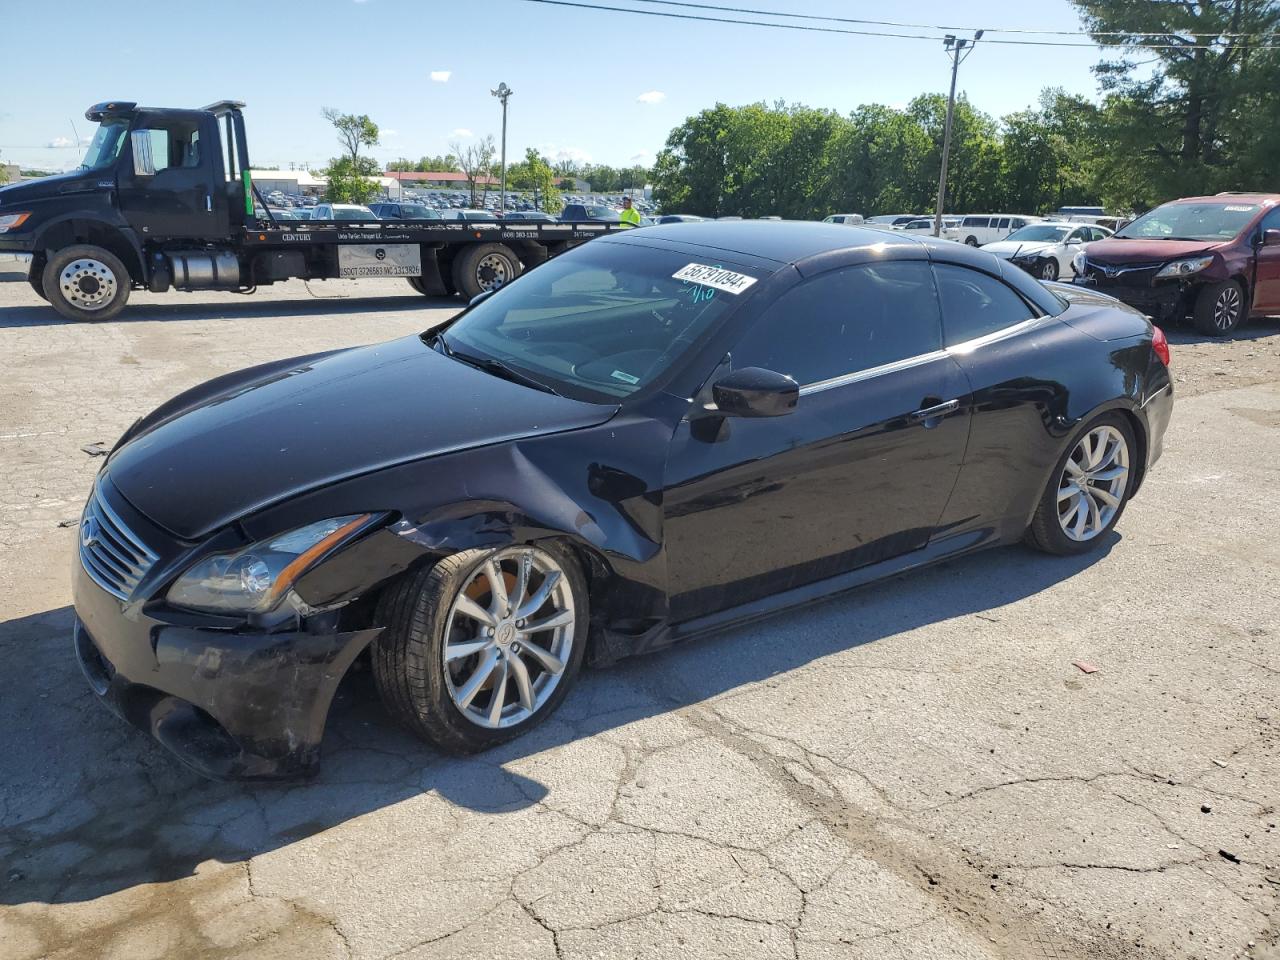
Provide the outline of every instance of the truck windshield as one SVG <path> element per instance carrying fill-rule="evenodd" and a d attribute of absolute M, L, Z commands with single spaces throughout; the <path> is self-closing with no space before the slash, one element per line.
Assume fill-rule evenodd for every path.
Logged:
<path fill-rule="evenodd" d="M 114 118 L 102 121 L 88 147 L 83 161 L 79 168 L 83 170 L 97 170 L 113 165 L 123 144 L 129 124 L 128 119 Z"/>
<path fill-rule="evenodd" d="M 1259 210 L 1259 205 L 1252 203 L 1212 202 L 1191 203 L 1174 202 L 1161 206 L 1138 218 L 1115 234 L 1116 238 L 1133 239 L 1153 239 L 1219 241 L 1235 238 L 1247 227 Z"/>
<path fill-rule="evenodd" d="M 729 311 L 751 297 L 761 272 L 715 262 L 690 263 L 691 255 L 620 243 L 584 245 L 554 258 L 476 305 L 447 328 L 438 341 L 457 360 L 485 368 L 496 363 L 528 380 L 542 383 L 560 394 L 593 402 L 615 403 L 659 378 Z"/>

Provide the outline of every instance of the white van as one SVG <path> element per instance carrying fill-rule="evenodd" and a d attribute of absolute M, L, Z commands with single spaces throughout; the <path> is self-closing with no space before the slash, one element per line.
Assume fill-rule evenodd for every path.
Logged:
<path fill-rule="evenodd" d="M 981 214 L 977 215 L 965 215 L 961 220 L 959 226 L 945 232 L 946 238 L 960 241 L 972 246 L 979 246 L 1004 239 L 1013 231 L 1043 219 L 1037 216 L 1005 214 Z"/>
<path fill-rule="evenodd" d="M 841 224 L 853 226 L 864 224 L 864 216 L 854 213 L 852 214 L 835 214 L 827 217 L 821 222 L 828 223 Z"/>

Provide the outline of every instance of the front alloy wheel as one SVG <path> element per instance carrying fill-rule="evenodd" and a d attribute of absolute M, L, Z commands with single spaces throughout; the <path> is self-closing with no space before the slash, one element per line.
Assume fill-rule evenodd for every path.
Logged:
<path fill-rule="evenodd" d="M 1056 281 L 1059 276 L 1059 264 L 1055 258 L 1050 257 L 1041 262 L 1039 273 L 1039 278 L 1045 281 Z"/>
<path fill-rule="evenodd" d="M 475 549 L 448 556 L 391 587 L 380 601 L 376 618 L 385 628 L 372 649 L 374 679 L 388 711 L 416 734 L 449 751 L 467 753 L 481 750 L 524 732 L 554 711 L 566 695 L 584 658 L 588 619 L 586 582 L 572 552 L 555 542 L 487 550 Z"/>
<path fill-rule="evenodd" d="M 1209 336 L 1223 336 L 1233 332 L 1246 318 L 1246 301 L 1241 285 L 1235 281 L 1229 280 L 1205 286 L 1198 292 L 1193 309 L 1193 320 L 1198 331 Z"/>
<path fill-rule="evenodd" d="M 442 651 L 446 685 L 454 705 L 469 722 L 491 729 L 513 726 L 530 718 L 550 699 L 565 672 L 574 645 L 575 605 L 565 572 L 550 555 L 531 546 L 502 550 L 480 564 L 469 576 L 453 601 L 445 628 L 446 641 Z"/>

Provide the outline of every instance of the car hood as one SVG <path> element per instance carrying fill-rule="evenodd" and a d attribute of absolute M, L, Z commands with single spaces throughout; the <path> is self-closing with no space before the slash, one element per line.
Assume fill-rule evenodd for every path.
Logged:
<path fill-rule="evenodd" d="M 1016 256 L 1029 255 L 1045 251 L 1058 244 L 1051 241 L 1012 241 L 1004 240 L 986 244 L 981 247 L 982 250 L 1007 259 Z"/>
<path fill-rule="evenodd" d="M 594 425 L 609 419 L 618 408 L 567 399 L 503 380 L 447 357 L 414 337 L 254 368 L 176 398 L 141 423 L 136 433 L 111 454 L 105 470 L 119 492 L 153 522 L 182 538 L 192 540 L 275 503 L 337 481 L 406 462 L 494 443 Z M 371 511 L 389 505 L 370 503 Z"/>
<path fill-rule="evenodd" d="M 1114 237 L 1092 242 L 1087 245 L 1087 257 L 1091 262 L 1110 264 L 1151 263 L 1164 262 L 1214 251 L 1222 243 L 1198 240 L 1181 241 L 1152 239 L 1126 239 Z"/>

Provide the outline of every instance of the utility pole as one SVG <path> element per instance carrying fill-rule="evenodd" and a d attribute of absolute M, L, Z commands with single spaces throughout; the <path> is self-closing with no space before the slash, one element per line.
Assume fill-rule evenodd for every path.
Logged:
<path fill-rule="evenodd" d="M 500 99 L 502 106 L 501 164 L 500 209 L 500 216 L 505 216 L 506 206 L 506 150 L 507 112 L 508 100 L 513 92 L 503 81 L 497 89 L 491 90 L 491 94 Z"/>
<path fill-rule="evenodd" d="M 945 123 L 937 202 L 933 235 L 938 238 L 941 233 L 943 212 L 946 199 L 946 182 L 953 122 L 958 68 L 961 62 L 968 57 L 977 41 L 982 37 L 984 30 L 977 30 L 972 40 L 960 39 L 951 34 L 944 36 L 944 45 L 946 52 L 952 63 L 951 79 Z"/>

